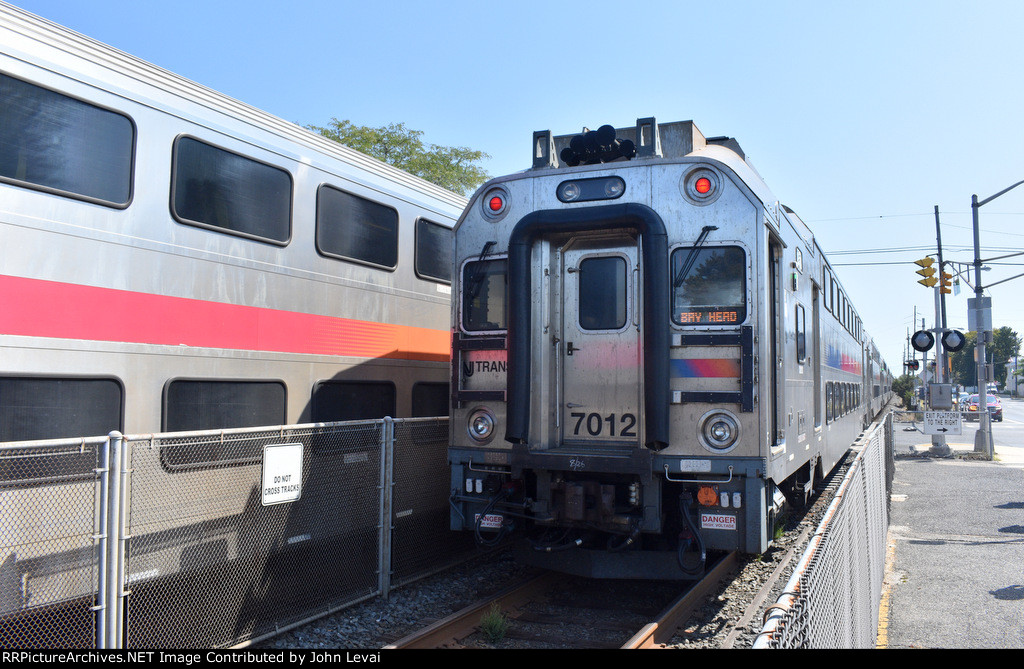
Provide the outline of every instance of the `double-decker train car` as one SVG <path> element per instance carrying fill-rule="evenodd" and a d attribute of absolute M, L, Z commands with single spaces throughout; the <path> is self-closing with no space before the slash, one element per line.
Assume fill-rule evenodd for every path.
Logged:
<path fill-rule="evenodd" d="M 318 421 L 447 414 L 451 227 L 466 203 L 462 197 L 218 93 L 9 5 L 0 4 L 0 343 L 0 442 L 107 434 L 112 430 L 134 433 L 239 427 Z"/>
<path fill-rule="evenodd" d="M 131 435 L 380 418 L 448 415 L 451 228 L 467 201 L 462 197 L 193 82 L 7 4 L 0 3 L 0 448 L 0 484 L 4 505 L 0 534 L 0 638 L 14 645 L 90 644 L 88 623 L 96 592 L 98 537 L 89 515 L 99 498 L 97 440 L 73 440 L 118 431 Z M 370 511 L 342 506 L 309 510 L 315 494 L 291 506 L 290 541 L 269 533 L 246 545 L 242 538 L 261 507 L 258 493 L 262 448 L 242 437 L 227 446 L 212 438 L 196 448 L 164 443 L 143 477 L 138 464 L 144 448 L 133 453 L 132 524 L 127 574 L 136 602 L 183 602 L 200 590 L 213 601 L 226 592 L 245 592 L 245 574 L 299 573 L 312 591 L 328 588 L 314 570 L 337 560 L 344 545 L 372 556 L 380 520 L 373 509 L 369 535 L 360 524 Z M 319 446 L 304 453 L 323 480 L 357 481 L 374 462 L 358 445 Z M 198 627 L 232 628 L 229 608 L 180 606 L 181 618 Z M 278 541 L 296 553 L 287 560 L 259 550 Z M 134 631 L 144 648 L 162 638 Z M 71 635 L 52 643 L 48 628 Z M 220 588 L 195 587 L 197 577 Z"/>
<path fill-rule="evenodd" d="M 690 578 L 702 573 L 708 550 L 764 551 L 772 542 L 773 522 L 786 498 L 805 502 L 816 480 L 834 468 L 888 396 L 891 380 L 843 287 L 809 229 L 792 210 L 779 204 L 733 138 L 705 138 L 692 121 L 662 124 L 648 117 L 625 129 L 606 126 L 574 136 L 534 133 L 532 169 L 490 181 L 478 190 L 455 227 L 450 441 L 452 528 L 475 532 L 480 543 L 493 544 L 513 533 L 519 553 L 530 563 L 588 576 L 627 578 Z"/>

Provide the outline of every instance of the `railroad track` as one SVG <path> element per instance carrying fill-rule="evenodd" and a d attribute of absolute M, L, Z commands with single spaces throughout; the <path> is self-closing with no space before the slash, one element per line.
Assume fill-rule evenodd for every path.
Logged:
<path fill-rule="evenodd" d="M 810 507 L 792 510 L 785 520 L 785 531 L 772 549 L 759 556 L 729 556 L 735 563 L 736 575 L 711 576 L 698 584 L 704 591 L 692 590 L 686 594 L 697 605 L 692 616 L 685 615 L 686 603 L 675 607 L 671 600 L 680 595 L 685 584 L 662 582 L 647 586 L 647 597 L 630 592 L 624 581 L 597 581 L 544 572 L 530 584 L 534 592 L 507 589 L 496 597 L 486 598 L 444 619 L 424 618 L 422 612 L 437 605 L 418 605 L 406 614 L 401 592 L 396 593 L 394 609 L 378 599 L 284 635 L 271 647 L 285 648 L 322 647 L 405 648 L 444 647 L 513 648 L 541 643 L 542 636 L 558 641 L 545 647 L 632 647 L 748 648 L 760 630 L 765 611 L 774 603 L 805 546 L 811 531 L 817 527 L 847 469 L 845 463 L 820 483 Z M 612 622 L 578 632 L 572 630 L 570 620 L 600 620 L 611 616 L 597 609 L 572 611 L 566 607 L 558 615 L 543 611 L 543 602 L 570 598 L 572 588 L 596 596 L 613 588 L 621 601 L 645 601 L 648 611 L 635 611 L 630 619 L 624 611 Z M 499 570 L 502 576 L 487 575 L 487 567 L 478 565 L 467 572 L 480 575 L 450 593 L 443 587 L 426 585 L 427 601 L 470 601 L 475 589 L 477 599 L 495 590 L 479 584 L 518 580 L 526 570 Z M 488 643 L 479 630 L 480 620 L 494 602 L 512 623 L 505 642 Z M 419 631 L 410 634 L 410 626 L 397 621 L 407 618 L 410 624 L 419 617 Z M 553 592 L 557 585 L 563 593 Z"/>
<path fill-rule="evenodd" d="M 502 648 L 513 642 L 515 647 L 642 648 L 664 647 L 690 615 L 736 566 L 737 554 L 729 553 L 716 562 L 702 580 L 687 584 L 646 581 L 603 581 L 571 577 L 555 572 L 545 572 L 429 625 L 391 644 L 387 648 L 435 648 L 486 647 L 495 645 L 487 640 L 480 621 L 491 612 L 499 612 L 509 623 Z"/>

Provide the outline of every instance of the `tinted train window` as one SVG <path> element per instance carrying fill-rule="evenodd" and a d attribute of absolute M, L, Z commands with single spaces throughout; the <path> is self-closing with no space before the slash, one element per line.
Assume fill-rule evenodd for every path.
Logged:
<path fill-rule="evenodd" d="M 804 362 L 806 359 L 806 325 L 805 310 L 802 305 L 796 304 L 796 320 L 795 324 L 796 332 L 796 357 L 798 362 Z"/>
<path fill-rule="evenodd" d="M 396 210 L 361 197 L 325 185 L 320 187 L 317 200 L 316 242 L 318 250 L 324 255 L 363 262 L 389 269 L 396 268 L 398 260 L 398 214 Z"/>
<path fill-rule="evenodd" d="M 361 382 L 326 381 L 316 384 L 313 390 L 311 412 L 312 422 L 326 422 L 356 420 L 376 420 L 387 416 L 395 417 L 396 409 L 396 393 L 394 384 L 387 382 Z"/>
<path fill-rule="evenodd" d="M 112 379 L 0 377 L 0 442 L 98 436 L 104 436 L 115 430 L 123 430 L 123 390 L 120 383 Z"/>
<path fill-rule="evenodd" d="M 506 328 L 508 299 L 507 290 L 507 259 L 477 261 L 468 263 L 464 266 L 462 281 L 462 321 L 464 329 L 468 331 L 485 331 L 502 330 Z"/>
<path fill-rule="evenodd" d="M 705 247 L 698 250 L 683 248 L 673 250 L 671 263 L 673 322 L 682 325 L 729 325 L 742 323 L 746 317 L 745 285 L 746 271 L 745 252 L 737 247 Z"/>
<path fill-rule="evenodd" d="M 163 427 L 164 431 L 187 431 L 281 425 L 286 423 L 286 391 L 283 383 L 276 381 L 233 381 L 177 380 L 169 382 L 165 388 Z"/>
<path fill-rule="evenodd" d="M 422 382 L 414 384 L 412 391 L 412 417 L 426 417 L 449 416 L 449 402 L 450 394 L 449 383 L 434 383 Z"/>
<path fill-rule="evenodd" d="M 418 276 L 447 283 L 451 282 L 452 236 L 450 228 L 420 218 L 416 225 L 415 269 Z"/>
<path fill-rule="evenodd" d="M 286 244 L 290 237 L 292 184 L 291 175 L 284 170 L 187 137 L 179 137 L 174 146 L 171 212 L 179 222 L 211 228 L 220 231 L 280 245 Z"/>
<path fill-rule="evenodd" d="M 0 180 L 117 206 L 126 206 L 130 200 L 135 130 L 132 121 L 125 116 L 5 75 L 0 76 Z"/>
<path fill-rule="evenodd" d="M 585 258 L 580 264 L 578 275 L 579 279 L 579 317 L 580 327 L 586 330 L 618 330 L 626 324 L 626 274 L 627 266 L 624 258 L 620 257 Z"/>

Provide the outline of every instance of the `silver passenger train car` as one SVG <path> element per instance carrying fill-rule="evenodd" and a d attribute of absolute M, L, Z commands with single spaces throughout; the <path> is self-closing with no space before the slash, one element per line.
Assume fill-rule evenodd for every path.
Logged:
<path fill-rule="evenodd" d="M 475 532 L 479 542 L 490 545 L 512 534 L 525 561 L 582 575 L 622 578 L 690 578 L 702 573 L 708 550 L 764 551 L 771 544 L 774 520 L 786 498 L 805 502 L 817 480 L 832 469 L 890 395 L 891 376 L 814 236 L 794 212 L 778 203 L 733 138 L 705 138 L 692 122 L 660 124 L 650 117 L 622 130 L 607 126 L 572 137 L 535 132 L 533 169 L 490 181 L 478 190 L 455 227 L 450 441 L 452 528 Z"/>
<path fill-rule="evenodd" d="M 18 442 L 101 436 L 116 430 L 132 435 L 347 420 L 447 415 L 449 400 L 451 229 L 466 199 L 294 125 L 7 4 L 0 3 L 0 449 L 0 491 L 5 501 L 0 545 L 0 639 L 15 629 L 30 629 L 16 644 L 51 643 L 33 617 L 67 620 L 64 608 L 79 611 L 82 624 L 69 626 L 76 636 L 87 636 L 96 578 L 92 542 L 77 545 L 77 510 L 94 508 L 96 460 L 74 452 L 36 451 Z M 234 564 L 244 562 L 266 576 L 274 568 L 309 575 L 309 588 L 326 588 L 310 575 L 356 531 L 358 511 L 340 506 L 335 514 L 298 513 L 289 530 L 303 539 L 287 560 L 264 556 L 240 540 L 254 511 L 250 481 L 259 479 L 261 461 L 244 442 L 233 451 L 163 447 L 145 478 L 136 470 L 132 520 L 144 527 L 130 541 L 132 591 L 136 602 L 188 599 L 202 569 L 219 570 L 209 581 L 226 592 L 247 574 Z M 328 452 L 316 470 L 323 476 L 359 481 L 361 459 L 337 465 Z M 230 626 L 222 609 L 180 608 L 182 619 Z M 153 639 L 136 629 L 134 637 L 152 645 Z M 151 506 L 159 522 L 144 524 Z M 163 511 L 165 494 L 176 504 Z M 179 491 L 202 490 L 209 498 Z"/>
<path fill-rule="evenodd" d="M 0 297 L 0 442 L 107 434 L 112 430 L 135 433 L 240 427 L 318 421 L 447 414 L 451 228 L 466 199 L 322 137 L 11 6 L 0 3 Z"/>

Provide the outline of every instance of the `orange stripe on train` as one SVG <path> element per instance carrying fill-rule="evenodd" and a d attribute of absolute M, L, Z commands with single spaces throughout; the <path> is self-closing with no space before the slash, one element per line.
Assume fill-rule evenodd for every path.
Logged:
<path fill-rule="evenodd" d="M 451 334 L 444 330 L 372 322 L 271 309 L 0 275 L 0 334 L 71 339 L 309 354 L 439 361 L 449 360 Z"/>

